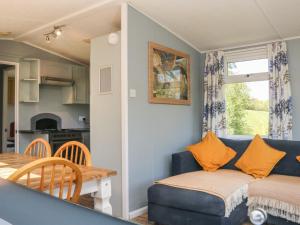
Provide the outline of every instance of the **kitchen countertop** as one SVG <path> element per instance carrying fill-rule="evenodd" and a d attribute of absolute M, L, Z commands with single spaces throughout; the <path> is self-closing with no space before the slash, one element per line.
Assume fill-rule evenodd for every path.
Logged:
<path fill-rule="evenodd" d="M 28 134 L 33 134 L 38 133 L 43 134 L 47 134 L 51 132 L 51 130 L 32 130 L 28 129 L 30 130 L 19 130 L 19 133 Z M 61 130 L 69 130 L 73 132 L 90 132 L 90 128 L 69 128 L 65 129 L 65 128 Z"/>

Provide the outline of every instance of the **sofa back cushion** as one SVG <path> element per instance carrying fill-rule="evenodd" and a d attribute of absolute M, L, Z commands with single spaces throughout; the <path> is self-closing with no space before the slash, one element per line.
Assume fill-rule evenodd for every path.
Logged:
<path fill-rule="evenodd" d="M 231 148 L 237 153 L 234 159 L 232 160 L 222 168 L 227 169 L 239 170 L 238 169 L 236 166 L 235 168 L 235 164 L 242 155 L 247 148 L 251 142 L 251 140 L 238 140 L 230 139 L 220 138 L 223 143 L 227 146 Z"/>
<path fill-rule="evenodd" d="M 278 140 L 264 139 L 267 144 L 274 148 L 287 153 L 285 157 L 281 160 L 276 165 L 270 174 L 276 174 L 296 176 L 300 176 L 300 163 L 296 160 L 296 156 L 300 155 L 300 141 Z M 238 169 L 234 165 L 247 148 L 251 141 L 252 140 L 242 140 L 224 139 L 224 138 L 220 140 L 222 140 L 224 144 L 233 149 L 237 152 L 237 156 L 222 168 L 226 169 Z"/>
<path fill-rule="evenodd" d="M 272 172 L 272 174 L 290 175 L 293 176 L 300 176 L 300 163 L 297 161 L 296 156 L 300 155 L 300 141 L 277 140 L 276 140 L 266 139 L 266 143 L 275 148 L 279 150 L 284 151 L 287 153 L 285 157 L 275 166 Z"/>

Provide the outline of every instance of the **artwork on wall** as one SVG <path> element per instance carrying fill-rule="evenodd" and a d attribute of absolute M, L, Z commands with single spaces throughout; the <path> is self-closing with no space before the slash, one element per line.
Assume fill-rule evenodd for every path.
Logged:
<path fill-rule="evenodd" d="M 149 42 L 148 57 L 149 62 L 148 77 L 148 87 L 149 103 L 191 105 L 190 80 L 190 59 L 189 55 L 173 49 L 165 47 L 161 45 L 151 42 Z"/>

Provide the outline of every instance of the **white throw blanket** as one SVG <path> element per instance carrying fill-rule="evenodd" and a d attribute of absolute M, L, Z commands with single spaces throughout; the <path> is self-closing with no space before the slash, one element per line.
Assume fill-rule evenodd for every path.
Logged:
<path fill-rule="evenodd" d="M 225 217 L 229 217 L 230 213 L 240 204 L 248 197 L 248 184 L 255 179 L 251 176 L 246 174 L 239 171 L 233 170 L 221 169 L 214 172 L 200 171 L 186 173 L 179 175 L 167 178 L 156 182 L 156 183 L 170 186 L 178 188 L 186 189 L 203 192 L 220 197 L 224 201 L 225 207 Z"/>
<path fill-rule="evenodd" d="M 262 179 L 256 181 L 249 184 L 249 195 L 248 200 L 249 212 L 256 208 L 261 208 L 265 209 L 267 213 L 274 216 L 283 218 L 296 223 L 300 223 L 300 177 L 289 176 L 279 175 L 270 175 L 269 177 Z"/>

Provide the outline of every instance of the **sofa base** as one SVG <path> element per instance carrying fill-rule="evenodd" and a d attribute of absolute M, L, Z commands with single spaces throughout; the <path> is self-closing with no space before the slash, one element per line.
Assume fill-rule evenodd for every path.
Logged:
<path fill-rule="evenodd" d="M 285 219 L 278 217 L 270 216 L 269 214 L 267 224 L 270 225 L 297 225 L 299 224 L 289 221 L 288 221 Z"/>
<path fill-rule="evenodd" d="M 148 214 L 149 220 L 156 223 L 160 225 L 240 225 L 247 220 L 247 208 L 245 203 L 238 206 L 231 214 L 229 218 L 222 217 L 218 216 L 195 212 L 178 209 L 159 205 L 151 203 L 148 203 Z"/>

